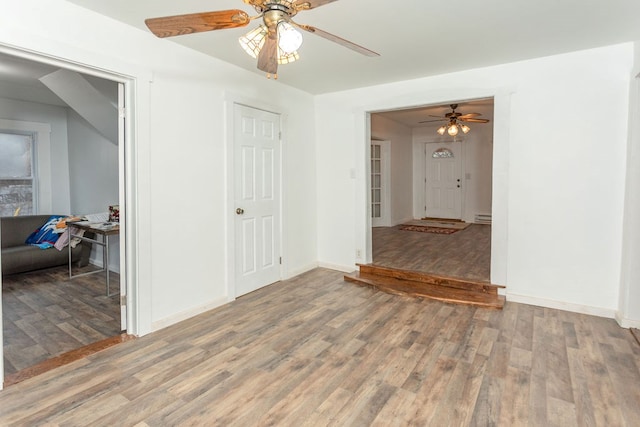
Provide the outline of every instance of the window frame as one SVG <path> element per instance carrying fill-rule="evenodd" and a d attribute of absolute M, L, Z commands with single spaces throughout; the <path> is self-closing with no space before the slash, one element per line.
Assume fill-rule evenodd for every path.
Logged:
<path fill-rule="evenodd" d="M 38 176 L 37 147 L 37 132 L 30 131 L 0 128 L 0 135 L 14 135 L 25 136 L 30 139 L 30 176 L 18 177 L 0 177 L 0 182 L 9 182 L 13 181 L 17 182 L 22 181 L 30 181 L 31 185 L 31 212 L 23 212 L 23 214 L 37 214 L 38 212 Z"/>

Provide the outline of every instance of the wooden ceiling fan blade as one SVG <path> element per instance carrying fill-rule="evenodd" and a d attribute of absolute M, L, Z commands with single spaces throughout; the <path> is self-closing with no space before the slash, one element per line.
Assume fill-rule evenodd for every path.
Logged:
<path fill-rule="evenodd" d="M 257 68 L 269 74 L 277 75 L 278 65 L 277 59 L 278 53 L 277 48 L 278 50 L 277 38 L 274 33 L 273 38 L 270 33 L 266 38 L 263 46 L 259 53 L 258 58 Z"/>
<path fill-rule="evenodd" d="M 247 25 L 251 19 L 247 13 L 238 9 L 229 10 L 178 15 L 146 19 L 145 23 L 152 33 L 158 37 L 162 38 L 182 35 L 229 28 L 243 27 Z"/>
<path fill-rule="evenodd" d="M 417 122 L 420 123 L 424 123 L 437 122 L 448 121 L 448 119 L 437 119 L 433 120 L 428 120 Z"/>
<path fill-rule="evenodd" d="M 479 113 L 467 113 L 460 116 L 461 118 L 476 117 L 482 115 Z"/>
<path fill-rule="evenodd" d="M 461 117 L 457 119 L 465 122 L 482 123 L 487 123 L 490 121 L 486 119 L 468 118 L 461 118 Z"/>
<path fill-rule="evenodd" d="M 354 43 L 342 38 L 312 26 L 293 23 L 298 27 L 308 32 L 315 34 L 328 40 L 332 41 L 366 56 L 374 57 L 381 56 L 377 53 Z"/>

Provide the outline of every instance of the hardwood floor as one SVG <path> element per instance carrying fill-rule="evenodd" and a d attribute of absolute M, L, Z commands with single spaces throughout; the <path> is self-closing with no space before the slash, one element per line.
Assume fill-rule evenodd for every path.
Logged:
<path fill-rule="evenodd" d="M 421 271 L 441 276 L 465 278 L 480 281 L 490 281 L 491 245 L 491 225 L 472 224 L 465 229 L 449 235 L 400 230 L 399 226 L 391 227 L 376 227 L 372 229 L 373 257 L 374 264 L 408 270 Z"/>
<path fill-rule="evenodd" d="M 359 265 L 359 271 L 349 273 L 344 276 L 345 281 L 363 286 L 369 286 L 379 290 L 397 295 L 408 296 L 419 298 L 428 298 L 450 303 L 475 305 L 481 307 L 502 309 L 506 301 L 505 296 L 498 293 L 505 286 L 493 285 L 488 282 L 480 282 L 464 279 L 436 276 L 424 272 L 404 270 L 372 264 Z"/>
<path fill-rule="evenodd" d="M 118 296 L 107 297 L 105 293 L 104 274 L 99 274 L 69 279 L 67 266 L 2 277 L 2 286 L 4 350 L 4 361 L 5 375 L 9 375 L 80 347 L 120 334 L 120 309 Z M 112 274 L 112 284 L 119 280 L 118 274 Z"/>
<path fill-rule="evenodd" d="M 509 302 L 502 311 L 390 295 L 364 287 L 346 285 L 340 272 L 318 269 L 259 290 L 227 305 L 149 335 L 122 344 L 0 391 L 0 425 L 65 425 L 136 426 L 210 425 L 231 426 L 367 426 L 475 426 L 502 425 L 571 426 L 575 425 L 640 426 L 640 348 L 630 333 L 612 320 Z"/>

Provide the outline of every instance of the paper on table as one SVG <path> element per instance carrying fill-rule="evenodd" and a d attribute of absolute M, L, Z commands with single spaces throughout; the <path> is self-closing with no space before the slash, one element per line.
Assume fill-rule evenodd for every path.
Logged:
<path fill-rule="evenodd" d="M 90 222 L 95 222 L 99 223 L 108 222 L 109 218 L 109 212 L 105 212 L 103 213 L 87 214 L 83 216 Z"/>

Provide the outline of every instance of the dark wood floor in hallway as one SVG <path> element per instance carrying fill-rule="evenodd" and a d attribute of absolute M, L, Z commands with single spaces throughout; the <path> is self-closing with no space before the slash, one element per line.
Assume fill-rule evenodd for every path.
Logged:
<path fill-rule="evenodd" d="M 397 296 L 345 283 L 340 272 L 318 269 L 256 291 L 224 306 L 162 330 L 122 344 L 0 391 L 0 425 L 33 425 L 164 426 L 187 425 L 252 426 L 408 426 L 522 426 L 640 426 L 640 347 L 628 330 L 622 329 L 613 320 L 508 302 L 502 311 Z"/>
<path fill-rule="evenodd" d="M 491 244 L 491 225 L 472 224 L 467 228 L 448 235 L 414 231 L 400 230 L 400 226 L 388 227 L 376 227 L 372 229 L 373 259 L 374 264 L 401 269 L 419 271 L 441 276 L 462 278 L 479 281 L 490 282 Z"/>

